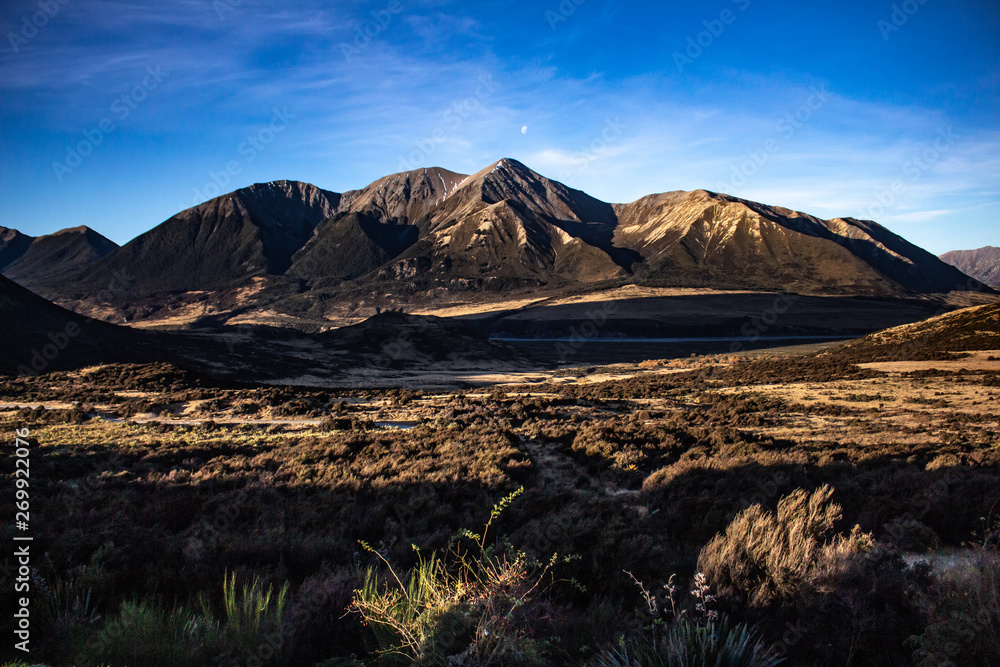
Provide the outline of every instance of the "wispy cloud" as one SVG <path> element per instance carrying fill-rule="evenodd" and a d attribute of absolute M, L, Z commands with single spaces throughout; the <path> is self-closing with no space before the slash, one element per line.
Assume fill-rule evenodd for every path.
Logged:
<path fill-rule="evenodd" d="M 1000 191 L 1000 132 L 976 114 L 963 114 L 913 95 L 896 99 L 854 93 L 836 81 L 786 68 L 749 67 L 750 56 L 721 64 L 704 61 L 683 76 L 668 66 L 670 46 L 687 33 L 665 35 L 660 52 L 647 62 L 632 52 L 619 58 L 601 45 L 610 28 L 640 31 L 657 20 L 649 13 L 614 1 L 583 4 L 553 31 L 544 16 L 548 5 L 471 6 L 447 0 L 409 0 L 348 59 L 342 51 L 391 3 L 302 1 L 294 6 L 243 0 L 221 19 L 209 1 L 179 0 L 147 6 L 115 0 L 74 0 L 22 53 L 0 52 L 0 94 L 5 124 L 12 118 L 23 133 L 17 153 L 35 159 L 34 171 L 45 174 L 54 152 L 106 115 L 113 98 L 131 88 L 149 65 L 171 72 L 162 92 L 133 117 L 117 138 L 144 148 L 128 158 L 141 164 L 177 163 L 177 174 L 149 170 L 186 194 L 276 107 L 288 107 L 297 119 L 244 178 L 302 177 L 334 190 L 359 187 L 418 155 L 422 164 L 472 172 L 502 156 L 516 157 L 551 177 L 569 174 L 573 185 L 608 201 L 630 201 L 654 191 L 708 188 L 827 216 L 858 215 L 898 180 L 906 186 L 879 218 L 892 224 L 979 231 L 995 217 Z M 940 132 L 950 129 L 958 138 L 916 175 L 907 166 L 933 148 Z M 962 84 L 961 95 L 998 90 L 1000 77 L 994 73 Z M 34 2 L 14 0 L 3 26 L 9 29 Z M 739 46 L 736 29 L 713 49 L 713 58 Z M 612 142 L 601 138 L 609 118 L 624 126 Z M 13 174 L 25 171 L 10 158 L 0 169 Z M 477 95 L 483 76 L 493 82 L 489 95 Z M 38 185 L 38 199 L 52 199 L 45 185 Z M 649 48 L 624 41 L 617 49 Z M 700 25 L 697 15 L 677 25 Z M 434 150 L 420 150 L 435 135 Z"/>

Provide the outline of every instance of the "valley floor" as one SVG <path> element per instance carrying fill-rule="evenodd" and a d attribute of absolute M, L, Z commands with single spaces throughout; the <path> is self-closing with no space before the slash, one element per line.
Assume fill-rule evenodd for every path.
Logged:
<path fill-rule="evenodd" d="M 29 378 L 0 378 L 0 421 L 5 432 L 30 430 L 33 655 L 52 664 L 225 664 L 366 665 L 393 646 L 408 660 L 422 654 L 429 664 L 653 664 L 615 661 L 673 640 L 662 633 L 691 621 L 713 633 L 719 629 L 692 607 L 680 621 L 668 612 L 671 580 L 681 607 L 688 607 L 687 584 L 698 571 L 707 572 L 714 610 L 754 627 L 761 641 L 791 664 L 865 665 L 986 664 L 1000 660 L 1000 560 L 1000 350 L 921 361 L 851 364 L 827 346 L 507 373 L 500 365 L 481 369 L 467 388 L 416 389 L 432 372 L 396 388 L 220 384 L 165 364 L 106 366 Z M 474 603 L 458 587 L 442 593 L 448 604 L 424 600 L 419 624 L 407 626 L 393 572 L 401 577 L 433 552 L 445 559 L 447 576 L 504 572 L 506 578 Z M 739 543 L 742 525 L 764 541 L 771 530 L 789 560 L 779 564 Z M 792 512 L 798 489 L 811 494 L 806 515 Z M 253 624 L 232 609 L 260 602 Z M 4 456 L 4 477 L 14 480 L 13 456 Z M 473 661 L 489 645 L 495 662 Z M 650 608 L 632 577 L 653 593 Z M 373 575 L 384 600 L 365 586 Z M 237 588 L 224 590 L 226 576 L 236 576 Z M 381 618 L 371 610 L 390 599 Z"/>

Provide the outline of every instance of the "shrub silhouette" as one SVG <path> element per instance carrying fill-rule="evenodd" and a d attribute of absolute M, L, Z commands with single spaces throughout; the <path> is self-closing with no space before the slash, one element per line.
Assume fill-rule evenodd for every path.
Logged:
<path fill-rule="evenodd" d="M 989 664 L 1000 664 L 1000 554 L 995 550 L 979 548 L 965 565 L 952 571 L 946 571 L 926 590 L 918 593 L 918 602 L 926 624 L 923 634 L 911 638 L 914 662 L 921 667 L 942 664 L 951 664 L 960 667 Z"/>

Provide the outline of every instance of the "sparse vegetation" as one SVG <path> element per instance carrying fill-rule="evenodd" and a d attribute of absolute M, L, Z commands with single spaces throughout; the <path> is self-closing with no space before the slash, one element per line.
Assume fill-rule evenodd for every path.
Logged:
<path fill-rule="evenodd" d="M 796 362 L 760 355 L 753 362 L 726 357 L 687 361 L 677 369 L 651 364 L 605 383 L 579 380 L 433 393 L 405 388 L 352 390 L 222 384 L 163 365 L 109 367 L 30 378 L 0 378 L 0 402 L 34 405 L 0 414 L 5 430 L 29 426 L 32 445 L 32 515 L 38 517 L 36 543 L 48 560 L 36 563 L 39 656 L 55 666 L 78 663 L 81 649 L 91 664 L 208 664 L 247 659 L 276 636 L 265 665 L 421 663 L 575 665 L 676 664 L 726 655 L 731 664 L 917 664 L 947 652 L 954 664 L 978 664 L 997 655 L 995 619 L 972 611 L 990 603 L 995 576 L 996 530 L 982 522 L 1000 498 L 1000 419 L 985 407 L 995 398 L 995 370 L 887 372 L 860 368 L 831 355 Z M 683 605 L 654 625 L 623 569 L 648 582 L 675 571 L 684 581 L 703 571 L 702 591 L 715 590 L 712 620 Z M 965 554 L 971 542 L 984 556 L 962 574 L 913 564 L 916 555 Z M 489 508 L 521 487 L 524 493 L 499 514 Z M 111 631 L 132 641 L 87 644 Z M 457 538 L 463 528 L 489 523 L 486 533 Z M 580 556 L 550 570 L 552 554 Z M 984 629 L 970 636 L 963 613 Z"/>
<path fill-rule="evenodd" d="M 422 665 L 472 664 L 477 665 L 542 665 L 551 649 L 545 633 L 550 608 L 544 603 L 552 568 L 568 559 L 554 554 L 544 563 L 507 543 L 490 543 L 489 527 L 508 504 L 524 490 L 519 489 L 496 505 L 481 535 L 462 530 L 442 558 L 420 556 L 418 564 L 402 578 L 379 553 L 388 575 L 382 577 L 373 567 L 363 571 L 361 588 L 356 592 L 352 607 L 376 633 L 380 655 Z"/>
<path fill-rule="evenodd" d="M 1000 555 L 994 550 L 978 549 L 968 559 L 941 572 L 928 589 L 918 593 L 918 601 L 925 623 L 922 634 L 911 637 L 914 662 L 920 667 L 947 663 L 962 667 L 991 663 L 1000 655 Z"/>
<path fill-rule="evenodd" d="M 158 601 L 125 599 L 115 612 L 102 619 L 94 614 L 60 614 L 61 627 L 48 626 L 61 631 L 62 642 L 52 642 L 49 652 L 82 665 L 128 665 L 139 664 L 169 667 L 186 666 L 198 667 L 208 664 L 228 664 L 255 656 L 262 665 L 288 665 L 280 639 L 287 592 L 287 584 L 274 596 L 269 585 L 266 589 L 258 578 L 238 587 L 235 574 L 225 577 L 223 588 L 223 613 L 217 615 L 205 598 L 201 599 L 200 609 L 183 605 L 166 605 Z"/>
<path fill-rule="evenodd" d="M 672 574 L 664 588 L 667 592 L 667 604 L 663 603 L 640 582 L 636 580 L 646 603 L 651 622 L 647 630 L 620 640 L 619 646 L 606 648 L 590 663 L 596 667 L 680 667 L 705 664 L 738 667 L 771 667 L 784 661 L 776 650 L 765 642 L 757 630 L 746 624 L 734 623 L 725 615 L 711 608 L 717 598 L 712 593 L 704 573 L 695 574 L 691 592 L 693 604 L 687 604 L 677 599 L 679 591 Z"/>

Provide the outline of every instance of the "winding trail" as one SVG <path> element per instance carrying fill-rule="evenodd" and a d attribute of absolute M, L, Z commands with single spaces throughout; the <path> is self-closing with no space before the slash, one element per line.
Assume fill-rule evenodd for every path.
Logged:
<path fill-rule="evenodd" d="M 559 451 L 553 446 L 544 444 L 536 439 L 519 435 L 519 440 L 537 467 L 543 483 L 553 489 L 565 491 L 577 490 L 577 480 L 582 477 L 596 483 L 596 488 L 608 497 L 635 496 L 640 495 L 640 490 L 623 489 L 613 484 L 607 475 L 595 477 L 570 456 Z"/>

